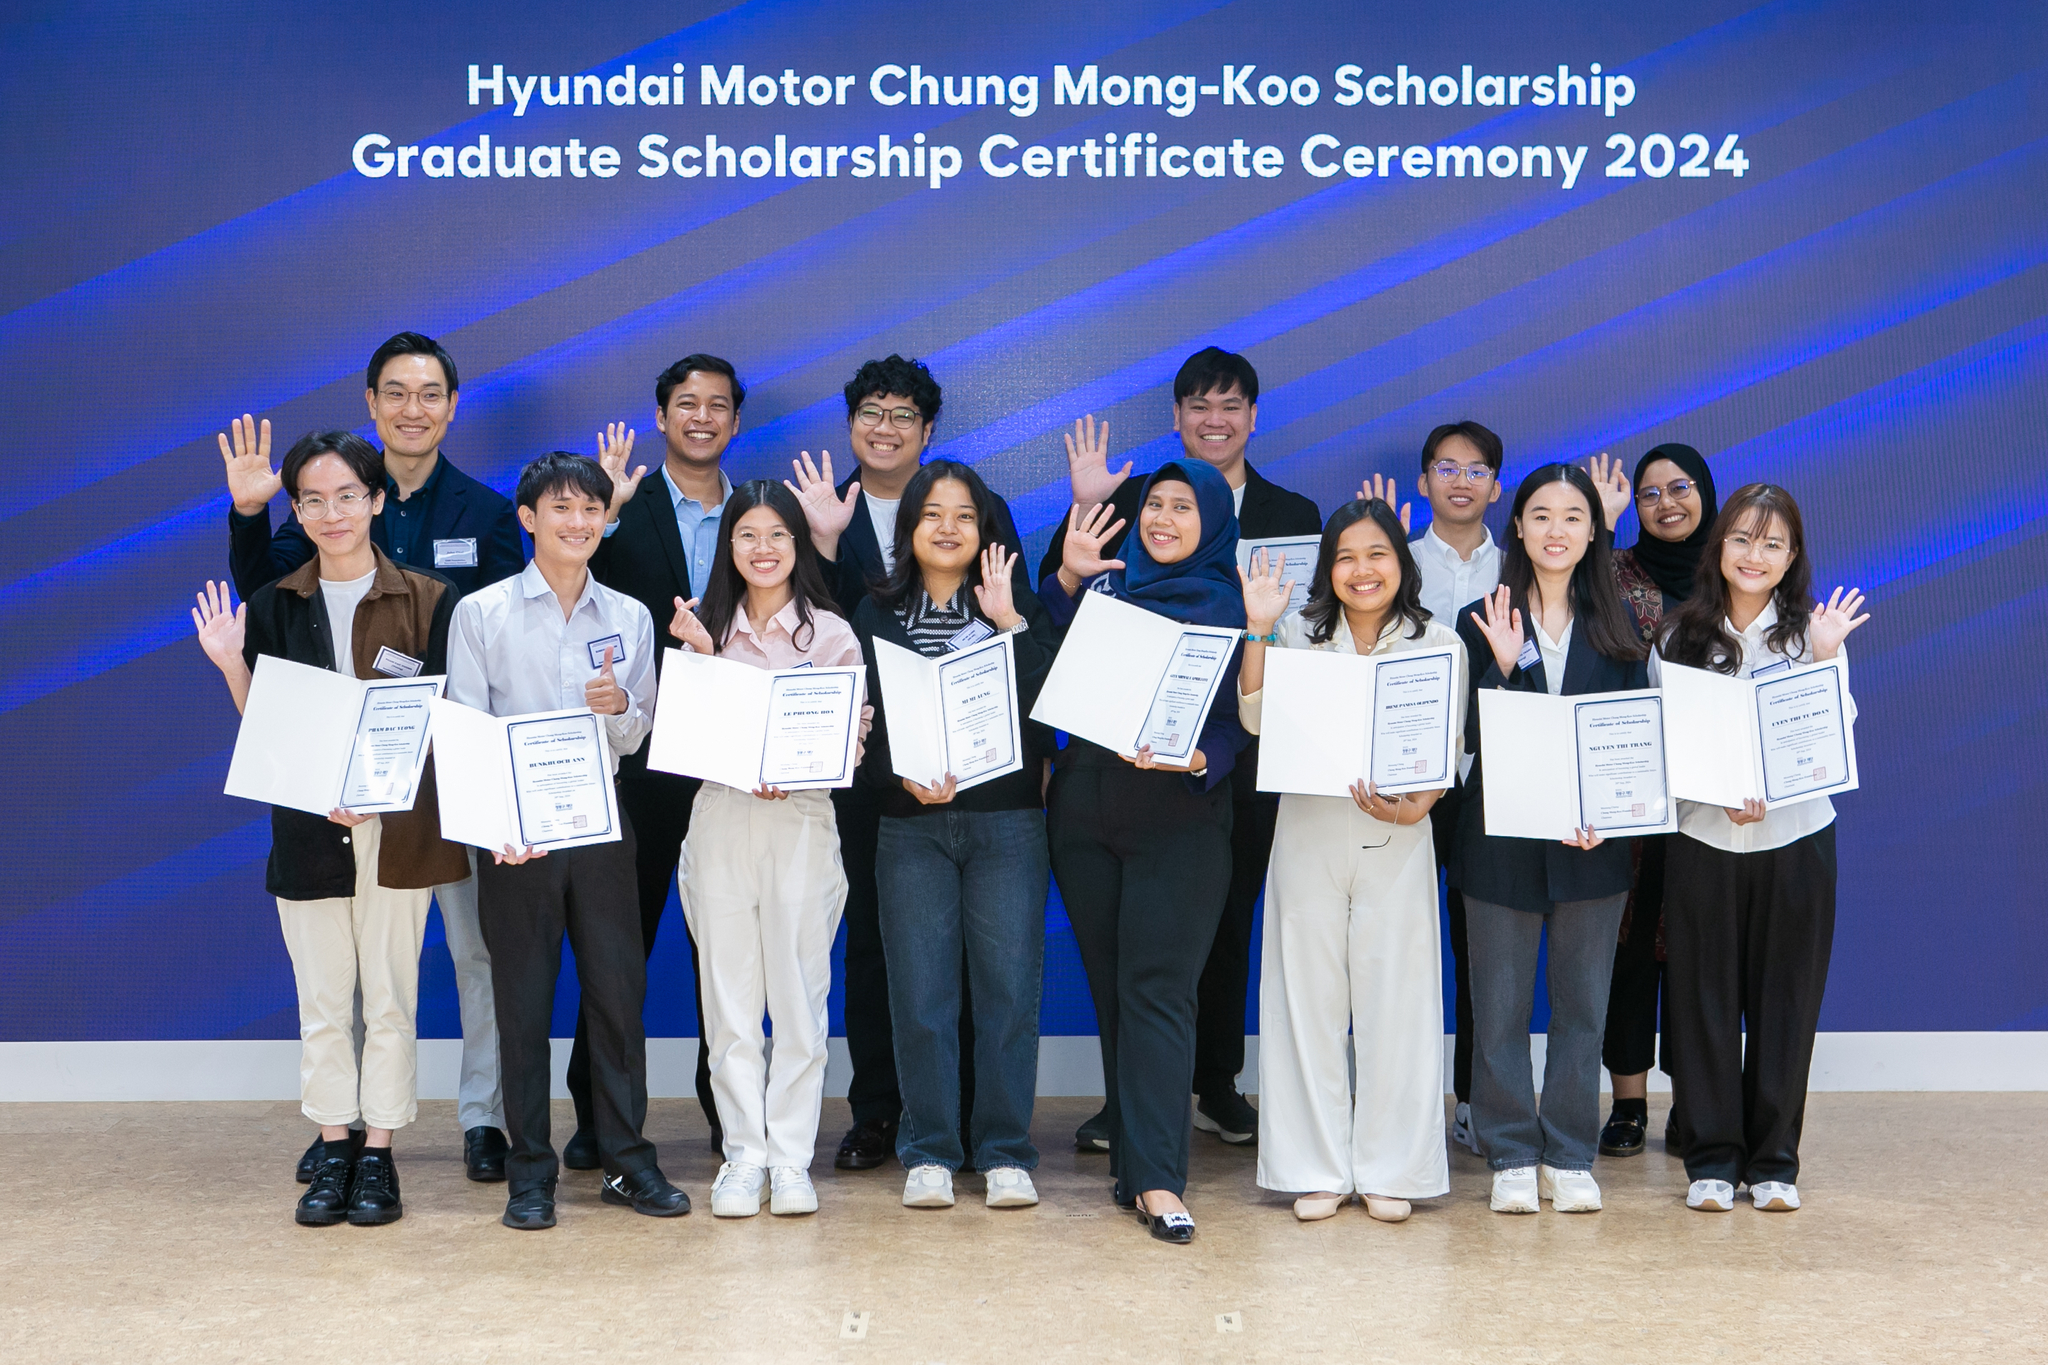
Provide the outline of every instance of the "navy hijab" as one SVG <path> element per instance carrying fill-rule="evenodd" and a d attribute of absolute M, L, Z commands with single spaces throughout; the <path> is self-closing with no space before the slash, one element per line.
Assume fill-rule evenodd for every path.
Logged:
<path fill-rule="evenodd" d="M 1668 443 L 1653 448 L 1639 459 L 1634 472 L 1634 484 L 1640 488 L 1646 466 L 1660 460 L 1672 462 L 1695 484 L 1703 510 L 1698 525 L 1684 541 L 1674 542 L 1661 540 L 1645 528 L 1640 529 L 1632 555 L 1670 602 L 1685 601 L 1692 593 L 1696 569 L 1707 548 L 1708 536 L 1719 511 L 1715 485 L 1710 471 L 1700 452 L 1686 444 Z"/>
<path fill-rule="evenodd" d="M 1185 624 L 1243 629 L 1246 624 L 1242 586 L 1237 573 L 1236 554 L 1239 531 L 1232 491 L 1222 475 L 1206 463 L 1188 460 L 1168 462 L 1148 479 L 1140 500 L 1140 509 L 1154 486 L 1163 481 L 1182 481 L 1193 489 L 1201 522 L 1201 538 L 1193 555 L 1165 566 L 1152 559 L 1135 524 L 1124 542 L 1126 568 L 1106 575 L 1113 595 Z"/>

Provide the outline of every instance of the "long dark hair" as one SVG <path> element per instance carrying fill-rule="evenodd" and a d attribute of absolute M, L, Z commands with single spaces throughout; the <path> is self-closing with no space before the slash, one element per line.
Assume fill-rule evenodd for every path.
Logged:
<path fill-rule="evenodd" d="M 870 585 L 870 593 L 881 606 L 893 612 L 912 599 L 923 586 L 922 573 L 915 559 L 913 539 L 926 503 L 937 483 L 950 479 L 966 487 L 974 510 L 978 540 L 977 554 L 969 564 L 959 593 L 971 618 L 980 617 L 978 601 L 972 590 L 981 584 L 980 550 L 1001 542 L 996 498 L 978 474 L 969 466 L 953 460 L 935 460 L 920 467 L 906 485 L 898 506 L 893 537 L 893 569 L 882 579 Z"/>
<path fill-rule="evenodd" d="M 1719 565 L 1725 539 L 1738 533 L 1761 538 L 1774 518 L 1784 521 L 1793 554 L 1772 595 L 1778 620 L 1765 639 L 1768 648 L 1792 658 L 1803 651 L 1812 608 L 1810 563 L 1805 550 L 1803 520 L 1794 498 L 1780 486 L 1753 482 L 1731 495 L 1712 524 L 1691 596 L 1662 619 L 1660 654 L 1670 662 L 1734 675 L 1740 670 L 1742 643 L 1727 630 L 1729 587 Z"/>
<path fill-rule="evenodd" d="M 823 577 L 806 518 L 794 494 L 777 481 L 752 480 L 735 487 L 725 506 L 718 531 L 720 537 L 698 616 L 720 652 L 745 601 L 749 587 L 737 568 L 732 543 L 740 518 L 758 506 L 774 512 L 792 536 L 796 553 L 789 584 L 800 624 L 792 637 L 798 648 L 807 650 L 814 631 L 814 614 L 834 601 Z"/>
<path fill-rule="evenodd" d="M 1329 642 L 1344 611 L 1333 586 L 1335 558 L 1342 533 L 1360 522 L 1369 520 L 1380 528 L 1394 549 L 1401 579 L 1391 610 L 1407 627 L 1406 638 L 1420 638 L 1432 614 L 1420 603 L 1421 577 L 1412 556 L 1397 512 L 1382 499 L 1356 499 L 1334 510 L 1323 529 L 1310 593 L 1302 609 L 1303 620 L 1310 626 L 1309 641 L 1318 644 Z M 1372 641 L 1357 641 L 1361 653 L 1371 649 Z"/>
<path fill-rule="evenodd" d="M 1592 525 L 1587 549 L 1573 569 L 1568 590 L 1573 617 L 1588 644 L 1600 655 L 1620 662 L 1644 658 L 1648 650 L 1634 628 L 1618 590 L 1612 568 L 1610 538 L 1597 488 L 1583 468 L 1554 462 L 1532 471 L 1520 484 L 1510 512 L 1510 534 L 1504 538 L 1501 583 L 1509 588 L 1512 606 L 1529 615 L 1529 594 L 1535 582 L 1535 569 L 1524 546 L 1519 523 L 1527 503 L 1536 491 L 1555 483 L 1565 483 L 1580 492 L 1588 506 Z"/>

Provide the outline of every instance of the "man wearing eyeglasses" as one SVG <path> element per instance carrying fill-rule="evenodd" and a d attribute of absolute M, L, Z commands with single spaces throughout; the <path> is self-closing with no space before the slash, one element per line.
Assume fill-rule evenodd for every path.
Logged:
<path fill-rule="evenodd" d="M 521 571 L 526 558 L 512 501 L 454 467 L 439 450 L 459 400 L 457 367 L 437 341 L 415 332 L 401 332 L 376 348 L 365 371 L 366 402 L 384 453 L 383 505 L 370 519 L 370 541 L 400 566 L 431 571 L 452 583 L 459 597 Z M 504 1126 L 497 1029 L 489 957 L 477 923 L 474 876 L 435 889 L 455 973 L 463 1034 L 458 1113 L 465 1135 L 465 1167 L 470 1179 L 482 1181 L 504 1180 Z M 246 414 L 219 438 L 230 496 L 230 573 L 243 600 L 315 558 L 315 549 L 297 511 L 272 532 L 268 504 L 283 488 L 270 460 L 271 424 Z M 298 1180 L 310 1182 L 322 1145 L 317 1137 L 298 1165 Z"/>

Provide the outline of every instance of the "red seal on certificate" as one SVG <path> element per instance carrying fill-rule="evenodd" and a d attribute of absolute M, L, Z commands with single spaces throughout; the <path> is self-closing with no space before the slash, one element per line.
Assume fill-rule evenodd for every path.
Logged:
<path fill-rule="evenodd" d="M 1418 775 L 1422 775 L 1426 773 L 1427 767 L 1427 760 L 1419 759 L 1413 763 L 1413 772 Z"/>
<path fill-rule="evenodd" d="M 1631 808 L 1631 815 L 1635 818 L 1640 818 L 1646 815 L 1646 803 L 1634 803 Z"/>
<path fill-rule="evenodd" d="M 1824 766 L 1813 768 L 1812 775 L 1812 780 L 1817 782 L 1826 780 L 1827 774 L 1827 768 Z"/>

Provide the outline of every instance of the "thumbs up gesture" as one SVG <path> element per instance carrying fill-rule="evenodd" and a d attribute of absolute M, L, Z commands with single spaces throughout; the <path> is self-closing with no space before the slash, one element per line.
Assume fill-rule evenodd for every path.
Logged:
<path fill-rule="evenodd" d="M 601 669 L 585 688 L 586 704 L 593 713 L 611 715 L 623 714 L 628 710 L 629 700 L 627 693 L 617 683 L 613 670 L 614 648 L 608 644 L 605 649 Z"/>

